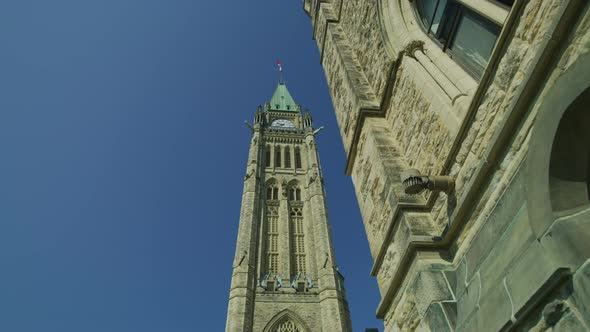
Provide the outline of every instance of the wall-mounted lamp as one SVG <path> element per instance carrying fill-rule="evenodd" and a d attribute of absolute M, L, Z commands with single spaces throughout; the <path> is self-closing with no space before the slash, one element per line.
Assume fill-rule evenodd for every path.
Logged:
<path fill-rule="evenodd" d="M 402 172 L 400 177 L 404 187 L 404 193 L 411 195 L 421 194 L 424 190 L 441 191 L 448 193 L 454 189 L 454 179 L 449 176 L 432 176 L 422 175 L 417 169 L 409 169 Z"/>

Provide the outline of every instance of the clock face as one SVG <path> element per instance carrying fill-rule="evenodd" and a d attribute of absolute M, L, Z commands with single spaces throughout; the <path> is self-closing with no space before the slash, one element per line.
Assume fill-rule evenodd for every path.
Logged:
<path fill-rule="evenodd" d="M 272 127 L 289 128 L 293 128 L 294 126 L 294 125 L 291 121 L 284 119 L 276 119 L 278 120 L 274 120 L 271 124 Z"/>

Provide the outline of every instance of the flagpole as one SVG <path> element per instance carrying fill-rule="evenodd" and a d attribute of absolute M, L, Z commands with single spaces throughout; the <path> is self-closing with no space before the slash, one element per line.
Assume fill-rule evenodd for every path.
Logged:
<path fill-rule="evenodd" d="M 276 63 L 279 69 L 279 84 L 283 83 L 282 82 L 282 67 L 280 62 L 281 61 L 277 59 Z"/>

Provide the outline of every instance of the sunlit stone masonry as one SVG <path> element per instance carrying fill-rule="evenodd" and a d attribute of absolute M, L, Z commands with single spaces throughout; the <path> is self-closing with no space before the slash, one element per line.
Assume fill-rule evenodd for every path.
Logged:
<path fill-rule="evenodd" d="M 310 113 L 301 113 L 301 106 L 295 103 L 284 83 L 279 82 L 271 101 L 256 111 L 253 124 L 246 123 L 252 132 L 244 184 L 237 242 L 229 300 L 226 332 L 351 332 L 351 324 L 342 277 L 336 266 L 326 205 L 325 191 L 315 138 L 320 129 L 314 129 Z"/>
<path fill-rule="evenodd" d="M 517 330 L 590 331 L 590 1 L 581 0 L 307 0 L 301 2 L 313 25 L 313 39 L 317 42 L 347 157 L 345 172 L 352 177 L 374 265 L 371 272 L 380 287 L 381 299 L 375 315 L 384 320 L 385 331 L 494 331 Z"/>

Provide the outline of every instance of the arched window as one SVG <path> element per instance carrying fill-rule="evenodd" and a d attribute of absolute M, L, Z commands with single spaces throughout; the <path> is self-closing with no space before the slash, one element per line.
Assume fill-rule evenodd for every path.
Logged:
<path fill-rule="evenodd" d="M 285 147 L 284 154 L 285 163 L 284 164 L 285 168 L 290 168 L 291 166 L 291 156 L 290 149 L 287 145 L 287 147 Z"/>
<path fill-rule="evenodd" d="M 311 330 L 307 327 L 305 323 L 299 316 L 288 309 L 287 309 L 280 312 L 273 317 L 261 331 L 264 332 L 307 332 Z"/>
<path fill-rule="evenodd" d="M 289 200 L 292 201 L 301 201 L 301 189 L 297 187 L 291 187 L 289 190 Z"/>
<path fill-rule="evenodd" d="M 270 273 L 274 274 L 278 273 L 278 264 L 279 254 L 278 243 L 279 239 L 278 224 L 278 206 L 267 206 L 266 221 L 266 239 L 265 243 L 266 255 L 266 273 Z"/>
<path fill-rule="evenodd" d="M 302 168 L 301 156 L 299 147 L 295 147 L 294 152 L 295 150 L 295 167 L 298 168 Z"/>
<path fill-rule="evenodd" d="M 291 231 L 291 238 L 292 240 L 291 251 L 292 274 L 296 275 L 300 273 L 305 275 L 306 271 L 305 247 L 304 236 L 303 215 L 301 206 L 297 206 L 295 207 L 291 207 L 290 211 Z"/>
<path fill-rule="evenodd" d="M 266 196 L 267 200 L 278 200 L 279 198 L 279 190 L 278 185 L 275 184 L 277 183 L 272 183 L 267 185 Z"/>
<path fill-rule="evenodd" d="M 281 147 L 279 146 L 275 146 L 275 167 L 281 167 Z"/>
<path fill-rule="evenodd" d="M 590 122 L 590 112 L 588 108 L 590 101 L 590 89 L 587 89 L 570 105 L 563 115 L 554 138 L 551 154 L 549 172 L 550 198 L 553 211 L 558 215 L 566 215 L 582 208 L 590 207 L 590 132 L 587 127 Z"/>
<path fill-rule="evenodd" d="M 488 62 L 501 29 L 499 25 L 470 9 L 457 0 L 414 0 L 416 9 L 426 33 L 433 38 L 438 45 L 469 72 L 479 78 Z M 503 3 L 510 4 L 510 0 L 504 0 Z"/>
<path fill-rule="evenodd" d="M 268 144 L 265 148 L 265 166 L 267 167 L 271 167 L 271 148 Z"/>

